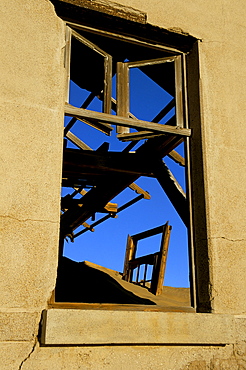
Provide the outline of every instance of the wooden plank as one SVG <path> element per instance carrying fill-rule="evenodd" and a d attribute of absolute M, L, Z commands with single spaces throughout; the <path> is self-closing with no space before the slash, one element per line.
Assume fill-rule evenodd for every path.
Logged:
<path fill-rule="evenodd" d="M 184 127 L 184 118 L 183 101 L 184 97 L 183 96 L 183 88 L 182 67 L 182 60 L 181 56 L 178 56 L 175 61 L 175 96 L 176 116 L 176 125 L 182 128 Z"/>
<path fill-rule="evenodd" d="M 127 240 L 126 250 L 124 264 L 122 280 L 130 281 L 131 279 L 131 274 L 129 268 L 129 261 L 135 258 L 137 244 L 130 235 L 128 235 Z"/>
<path fill-rule="evenodd" d="M 185 167 L 186 163 L 185 158 L 180 155 L 177 151 L 173 150 L 168 154 L 168 158 L 169 157 L 174 160 L 174 161 L 180 165 Z"/>
<path fill-rule="evenodd" d="M 91 1 L 85 0 L 61 0 L 73 4 L 78 7 L 88 9 L 96 14 L 100 14 L 100 17 L 106 14 L 110 16 L 115 16 L 123 19 L 129 21 L 142 24 L 146 24 L 147 20 L 147 14 L 141 10 L 135 9 L 129 6 L 122 5 L 115 2 L 107 2 L 100 0 L 95 0 Z"/>
<path fill-rule="evenodd" d="M 122 62 L 118 62 L 117 65 L 117 86 L 116 84 L 117 90 L 117 103 L 116 107 L 117 111 L 117 115 L 121 116 L 122 117 L 129 117 L 129 72 L 127 66 L 127 64 Z M 121 134 L 130 132 L 130 129 L 127 127 L 117 126 L 116 129 L 117 133 Z"/>
<path fill-rule="evenodd" d="M 160 253 L 158 252 L 155 253 L 146 255 L 137 258 L 131 259 L 129 262 L 129 266 L 130 264 L 131 269 L 135 269 L 138 265 L 146 264 L 150 265 L 154 265 L 155 264 L 156 256 Z"/>
<path fill-rule="evenodd" d="M 164 280 L 168 250 L 170 235 L 172 227 L 166 223 L 163 233 L 162 238 L 160 252 L 158 257 L 157 266 L 155 270 L 155 276 L 153 276 L 153 279 L 151 283 L 151 292 L 156 295 L 160 295 L 162 292 Z"/>
<path fill-rule="evenodd" d="M 112 86 L 112 56 L 108 55 L 108 56 L 104 58 L 104 90 L 103 109 L 104 113 L 111 114 L 111 106 Z"/>
<path fill-rule="evenodd" d="M 145 200 L 146 199 L 151 199 L 151 195 L 146 191 L 144 191 L 141 187 L 134 183 L 133 183 L 129 185 L 129 188 L 134 191 L 138 194 L 143 194 Z"/>
<path fill-rule="evenodd" d="M 69 104 L 65 104 L 65 115 L 74 116 L 83 121 L 84 119 L 88 120 L 95 120 L 98 124 L 98 122 L 103 123 L 130 127 L 137 128 L 145 130 L 146 129 L 152 132 L 162 133 L 161 134 L 165 133 L 182 136 L 191 136 L 191 129 L 182 128 L 175 126 L 163 125 L 140 120 L 135 120 L 128 118 L 116 116 L 104 113 L 97 112 L 74 107 Z"/>
<path fill-rule="evenodd" d="M 118 134 L 117 137 L 120 141 L 124 142 L 131 141 L 138 141 L 140 140 L 152 138 L 157 136 L 164 135 L 162 134 L 158 134 L 148 131 L 140 131 L 138 132 L 128 133 Z"/>
<path fill-rule="evenodd" d="M 163 63 L 170 62 L 174 62 L 177 57 L 178 56 L 171 56 L 173 57 L 168 57 L 160 58 L 145 60 L 130 62 L 125 63 L 129 68 L 136 67 L 134 68 L 141 67 L 151 65 L 161 64 Z"/>
<path fill-rule="evenodd" d="M 141 240 L 146 238 L 149 237 L 156 235 L 163 232 L 163 225 L 156 227 L 142 232 L 131 236 L 135 240 Z"/>
<path fill-rule="evenodd" d="M 104 133 L 109 136 L 110 136 L 110 134 L 113 129 L 110 124 L 109 124 L 102 122 L 97 121 L 92 119 L 87 119 L 75 116 L 72 116 L 76 118 L 75 119 L 80 121 Z M 79 107 L 78 109 L 80 109 Z"/>
<path fill-rule="evenodd" d="M 68 131 L 65 136 L 73 143 L 78 147 L 83 150 L 92 150 L 89 146 L 82 141 L 75 135 L 70 131 Z"/>

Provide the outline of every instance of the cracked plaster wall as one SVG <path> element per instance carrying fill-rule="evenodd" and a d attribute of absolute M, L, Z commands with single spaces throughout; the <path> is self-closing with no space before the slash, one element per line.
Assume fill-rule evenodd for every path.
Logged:
<path fill-rule="evenodd" d="M 57 262 L 57 250 L 59 231 L 59 205 L 61 173 L 63 112 L 65 74 L 63 66 L 64 24 L 56 15 L 49 1 L 25 0 L 27 1 L 2 0 L 0 6 L 1 19 L 0 26 L 0 37 L 2 47 L 0 69 L 0 113 L 1 117 L 0 154 L 1 194 L 0 217 L 0 244 L 1 256 L 0 281 L 0 369 L 17 369 L 32 349 L 37 337 L 41 312 L 45 307 L 55 283 Z"/>
<path fill-rule="evenodd" d="M 209 250 L 211 269 L 211 291 L 214 312 L 238 314 L 235 343 L 224 347 L 208 346 L 137 346 L 93 347 L 89 348 L 39 347 L 37 337 L 40 315 L 55 284 L 59 220 L 59 189 L 61 172 L 64 78 L 63 59 L 64 25 L 55 14 L 53 6 L 46 0 L 1 0 L 1 10 L 0 35 L 2 47 L 0 70 L 1 89 L 0 94 L 1 128 L 0 162 L 1 178 L 5 178 L 1 188 L 2 201 L 0 211 L 1 234 L 0 321 L 0 357 L 1 369 L 110 369 L 130 367 L 134 369 L 245 369 L 246 318 L 241 315 L 246 311 L 245 278 L 246 274 L 245 221 L 246 217 L 245 190 L 246 175 L 243 171 L 246 91 L 245 86 L 245 24 L 246 2 L 242 0 L 235 4 L 229 0 L 210 0 L 166 1 L 155 0 L 151 2 L 139 0 L 120 0 L 119 4 L 132 7 L 147 13 L 149 23 L 179 32 L 189 33 L 201 40 L 200 47 L 200 62 L 202 102 L 202 130 L 204 149 Z"/>

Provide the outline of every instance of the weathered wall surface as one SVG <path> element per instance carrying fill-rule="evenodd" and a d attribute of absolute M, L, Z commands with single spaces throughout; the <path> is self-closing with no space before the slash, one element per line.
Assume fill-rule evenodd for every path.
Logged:
<path fill-rule="evenodd" d="M 43 307 L 53 287 L 56 272 L 59 210 L 59 197 L 61 173 L 62 138 L 62 122 L 64 91 L 64 72 L 62 56 L 62 49 L 64 45 L 63 24 L 55 15 L 52 5 L 46 1 L 38 2 L 29 0 L 24 3 L 20 1 L 1 1 L 1 17 L 0 34 L 2 47 L 0 70 L 1 87 L 0 96 L 1 122 L 1 178 L 5 180 L 1 184 L 2 199 L 0 212 L 1 228 L 1 287 L 0 308 L 25 308 L 31 310 Z"/>
<path fill-rule="evenodd" d="M 56 15 L 50 2 L 46 0 L 1 0 L 1 11 L 0 34 L 2 48 L 0 68 L 0 101 L 1 127 L 0 164 L 2 181 L 1 190 L 2 199 L 0 211 L 1 232 L 0 325 L 0 369 L 124 369 L 129 367 L 135 369 L 246 369 L 246 309 L 245 278 L 246 274 L 245 223 L 246 216 L 245 189 L 246 176 L 243 165 L 245 151 L 244 138 L 244 127 L 246 91 L 245 74 L 245 24 L 246 2 L 242 0 L 235 4 L 229 0 L 208 1 L 165 1 L 119 0 L 120 5 L 130 6 L 147 13 L 148 23 L 179 32 L 186 32 L 200 39 L 200 63 L 202 102 L 202 129 L 204 149 L 208 231 L 209 237 L 209 255 L 211 267 L 211 293 L 214 313 L 236 314 L 233 343 L 223 346 L 156 345 L 152 346 L 127 344 L 123 346 L 100 345 L 84 347 L 40 347 L 36 340 L 41 311 L 46 308 L 47 300 L 55 284 L 56 273 L 59 220 L 59 193 L 61 168 L 64 85 L 65 77 L 63 64 L 64 24 Z M 110 328 L 110 321 L 104 329 Z"/>
<path fill-rule="evenodd" d="M 55 283 L 57 259 L 57 250 L 59 231 L 59 198 L 61 170 L 64 87 L 64 72 L 62 54 L 64 43 L 64 26 L 60 19 L 56 16 L 52 5 L 47 1 L 30 0 L 24 1 L 2 0 L 0 6 L 1 21 L 0 26 L 1 52 L 0 75 L 0 95 L 1 135 L 0 142 L 1 202 L 0 210 L 1 250 L 0 285 L 0 338 L 1 368 L 18 369 L 22 360 L 28 355 L 36 338 L 41 310 L 45 307 Z"/>

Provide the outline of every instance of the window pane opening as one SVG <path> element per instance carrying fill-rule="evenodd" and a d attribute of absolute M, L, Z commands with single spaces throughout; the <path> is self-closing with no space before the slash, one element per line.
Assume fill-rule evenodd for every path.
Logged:
<path fill-rule="evenodd" d="M 189 215 L 185 194 L 186 184 L 184 142 L 189 134 L 181 123 L 182 102 L 178 101 L 177 86 L 182 91 L 181 79 L 177 82 L 178 57 L 167 51 L 154 50 L 109 38 L 72 30 L 72 41 L 70 45 L 71 61 L 69 69 L 70 81 L 69 103 L 65 109 L 65 129 L 63 179 L 62 183 L 60 252 L 57 284 L 55 298 L 57 302 L 70 302 L 162 305 L 162 293 L 169 294 L 166 288 L 174 289 L 183 289 L 181 294 L 186 295 L 186 306 L 190 306 L 187 228 Z M 139 235 L 141 240 L 131 258 L 127 260 L 128 250 Z M 131 278 L 126 278 L 126 272 L 136 280 L 145 281 L 137 286 Z M 175 130 L 175 126 L 180 126 L 179 132 Z M 165 290 L 160 284 L 164 283 Z"/>

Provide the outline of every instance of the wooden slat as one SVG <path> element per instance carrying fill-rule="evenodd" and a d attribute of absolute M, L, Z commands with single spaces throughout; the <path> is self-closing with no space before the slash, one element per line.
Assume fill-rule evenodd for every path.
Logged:
<path fill-rule="evenodd" d="M 177 57 L 178 56 L 172 56 L 174 57 L 169 57 L 153 59 L 145 60 L 130 62 L 125 63 L 129 68 L 136 67 L 134 68 L 140 67 L 144 67 L 144 66 L 160 64 L 168 62 L 174 62 Z"/>
<path fill-rule="evenodd" d="M 82 141 L 75 135 L 70 131 L 69 130 L 66 134 L 66 137 L 73 143 L 78 147 L 83 150 L 92 150 L 89 146 Z"/>
<path fill-rule="evenodd" d="M 183 89 L 182 68 L 182 60 L 181 56 L 178 56 L 175 61 L 175 96 L 176 116 L 176 125 L 182 128 L 184 127 L 184 120 L 183 99 Z"/>
<path fill-rule="evenodd" d="M 110 136 L 110 134 L 113 129 L 110 124 L 109 124 L 102 122 L 101 122 L 91 119 L 82 118 L 75 115 L 73 117 L 77 120 L 81 121 L 86 124 L 87 124 L 92 127 L 104 133 L 109 136 Z M 79 109 L 83 109 L 81 108 L 76 108 Z M 86 111 L 88 111 L 87 109 Z"/>
<path fill-rule="evenodd" d="M 146 191 L 144 191 L 141 187 L 134 183 L 133 183 L 129 185 L 129 188 L 134 191 L 138 194 L 143 194 L 145 200 L 146 199 L 151 199 L 151 195 Z"/>
<path fill-rule="evenodd" d="M 135 241 L 137 240 L 141 240 L 146 238 L 149 237 L 156 235 L 163 232 L 163 225 L 156 227 L 145 231 L 134 235 L 132 235 L 132 237 Z"/>
<path fill-rule="evenodd" d="M 111 106 L 112 86 L 112 58 L 109 54 L 105 59 L 104 57 L 104 90 L 103 109 L 104 113 L 111 114 Z"/>
<path fill-rule="evenodd" d="M 146 255 L 136 258 L 133 259 L 129 261 L 129 266 L 130 264 L 131 269 L 135 269 L 138 265 L 146 264 L 150 265 L 154 265 L 155 264 L 156 256 L 157 256 L 159 252 L 157 252 L 155 253 Z"/>
<path fill-rule="evenodd" d="M 126 63 L 118 62 L 117 65 L 117 106 L 116 104 L 117 111 L 117 115 L 119 116 L 128 118 L 129 116 L 129 72 Z M 121 134 L 130 132 L 130 129 L 127 127 L 117 126 L 116 131 Z"/>
<path fill-rule="evenodd" d="M 167 133 L 175 135 L 184 136 L 191 136 L 191 130 L 189 129 L 182 128 L 175 126 L 163 125 L 140 120 L 133 120 L 133 119 L 106 114 L 74 107 L 69 104 L 65 104 L 65 115 L 74 116 L 83 121 L 85 119 L 90 120 L 94 120 L 101 123 L 112 124 L 146 130 L 146 129 L 152 132 L 163 133 Z"/>
<path fill-rule="evenodd" d="M 117 137 L 120 141 L 124 142 L 131 141 L 138 141 L 140 140 L 152 138 L 157 136 L 164 135 L 162 134 L 158 134 L 148 131 L 140 131 L 138 132 L 128 133 L 118 134 Z"/>
<path fill-rule="evenodd" d="M 135 243 L 133 239 L 129 234 L 127 238 L 127 243 L 125 257 L 123 273 L 122 279 L 128 281 L 132 280 L 131 279 L 129 268 L 129 261 L 135 258 L 137 244 L 136 240 Z"/>
<path fill-rule="evenodd" d="M 173 150 L 167 155 L 177 163 L 182 166 L 185 166 L 186 163 L 185 158 L 180 155 L 177 151 Z"/>
<path fill-rule="evenodd" d="M 160 252 L 158 258 L 157 265 L 155 271 L 155 276 L 153 276 L 153 279 L 151 283 L 151 292 L 156 295 L 160 295 L 162 292 L 163 287 L 164 283 L 164 278 L 166 266 L 169 242 L 170 238 L 170 234 L 172 227 L 167 223 L 164 228 L 161 244 Z"/>

